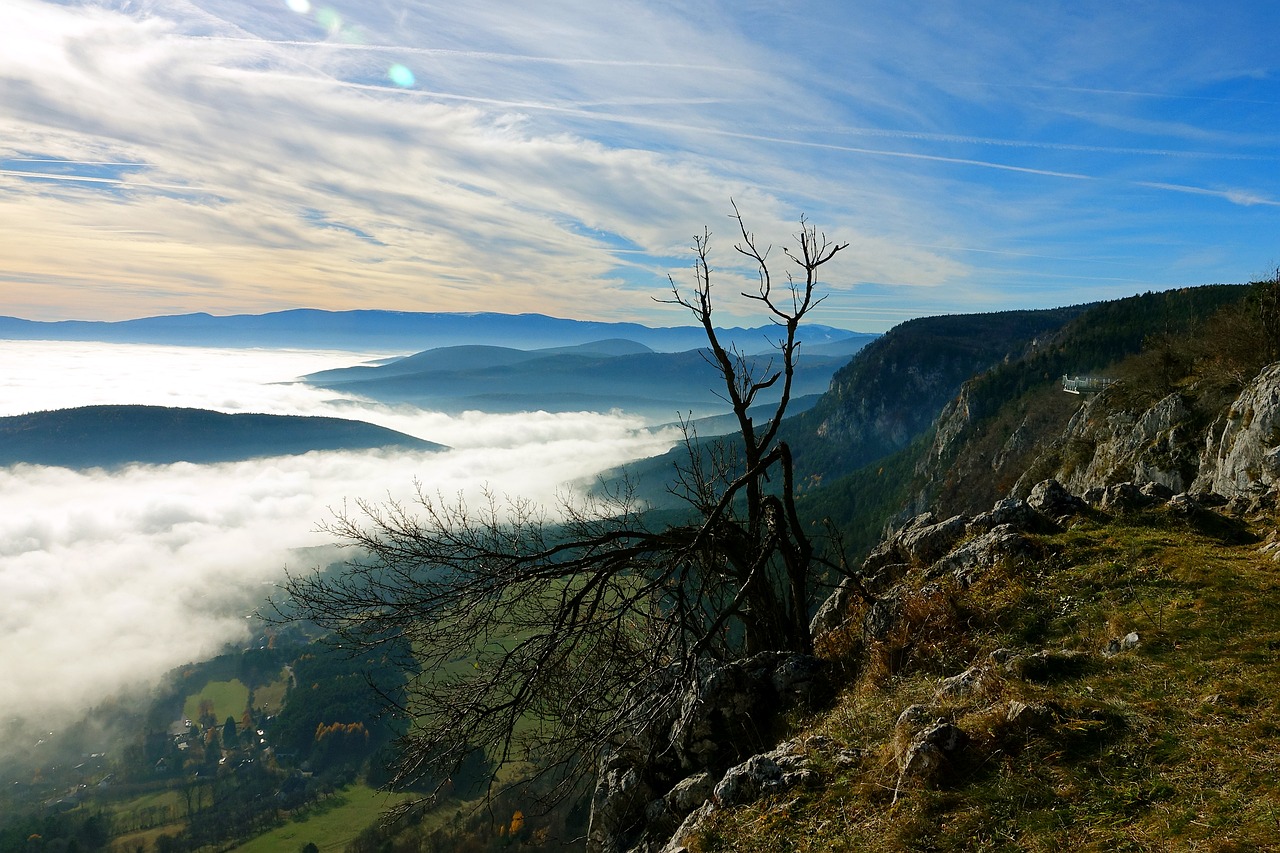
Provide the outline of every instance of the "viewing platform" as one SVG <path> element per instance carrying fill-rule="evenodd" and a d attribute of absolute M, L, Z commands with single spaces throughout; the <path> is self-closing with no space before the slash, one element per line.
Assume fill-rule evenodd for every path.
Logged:
<path fill-rule="evenodd" d="M 1091 393 L 1099 392 L 1114 385 L 1118 380 L 1101 377 L 1082 376 L 1070 377 L 1064 374 L 1062 378 L 1062 385 L 1065 392 L 1074 394 Z"/>

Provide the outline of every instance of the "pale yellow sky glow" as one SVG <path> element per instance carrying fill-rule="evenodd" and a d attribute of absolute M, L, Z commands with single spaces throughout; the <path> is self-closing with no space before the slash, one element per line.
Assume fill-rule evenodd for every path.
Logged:
<path fill-rule="evenodd" d="M 1037 4 L 1035 13 L 1010 0 L 932 4 L 928 15 L 876 0 L 773 8 L 706 2 L 679 9 L 639 0 L 600 5 L 571 0 L 450 5 L 407 2 L 194 0 L 181 4 L 6 0 L 0 50 L 0 313 L 32 319 L 120 319 L 181 312 L 254 313 L 291 308 L 536 312 L 583 319 L 684 323 L 675 309 L 656 304 L 669 275 L 687 276 L 691 235 L 712 227 L 726 294 L 750 285 L 731 249 L 730 198 L 767 242 L 784 242 L 802 215 L 854 248 L 830 269 L 823 323 L 873 331 L 922 313 L 1056 305 L 1181 285 L 1256 278 L 1276 262 L 1280 83 L 1270 35 L 1280 23 L 1274 4 L 1246 1 L 1225 11 L 1175 1 L 1159 19 L 1102 2 Z M 725 320 L 749 320 L 748 306 L 724 300 Z"/>

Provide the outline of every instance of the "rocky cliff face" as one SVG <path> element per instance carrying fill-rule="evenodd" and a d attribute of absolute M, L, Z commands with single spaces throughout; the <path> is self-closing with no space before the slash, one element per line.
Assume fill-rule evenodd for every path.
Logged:
<path fill-rule="evenodd" d="M 1213 425 L 1206 436 L 1194 489 L 1216 492 L 1228 496 L 1248 494 L 1277 488 L 1280 484 L 1280 361 L 1264 369 Z"/>
<path fill-rule="evenodd" d="M 1263 369 L 1205 430 L 1186 400 L 1176 392 L 1165 397 L 1138 413 L 1115 405 L 1116 391 L 1103 392 L 1084 402 L 1061 435 L 1053 438 L 1012 490 L 1023 495 L 1046 469 L 1075 494 L 1127 481 L 1140 485 L 1152 482 L 1176 491 L 1213 492 L 1228 497 L 1251 496 L 1276 488 L 1280 481 L 1280 362 Z"/>
<path fill-rule="evenodd" d="M 1085 306 L 1047 311 L 1018 311 L 993 314 L 923 318 L 903 323 L 863 349 L 849 365 L 834 374 L 829 390 L 812 410 L 794 418 L 788 427 L 798 438 L 792 442 L 800 471 L 819 472 L 827 481 L 904 447 L 929 427 L 970 376 L 1044 346 L 1062 327 L 1085 311 Z"/>

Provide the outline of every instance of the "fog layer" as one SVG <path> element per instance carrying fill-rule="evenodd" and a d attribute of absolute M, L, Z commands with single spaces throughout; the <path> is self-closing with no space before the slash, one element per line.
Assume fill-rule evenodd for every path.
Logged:
<path fill-rule="evenodd" d="M 599 414 L 445 415 L 378 406 L 289 382 L 302 373 L 354 363 L 350 353 L 248 351 L 40 342 L 0 342 L 0 416 L 93 403 L 137 403 L 290 414 L 336 415 L 373 422 L 454 448 L 439 454 L 393 452 L 319 453 L 218 465 L 133 466 L 113 473 L 22 465 L 0 469 L 0 684 L 0 721 L 39 717 L 55 725 L 126 685 L 151 682 L 167 670 L 247 639 L 246 619 L 286 570 L 311 568 L 326 554 L 307 550 L 331 545 L 316 527 L 347 499 L 409 498 L 417 479 L 427 491 L 478 493 L 482 488 L 547 501 L 612 464 L 665 451 L 674 436 L 649 434 L 638 419 Z"/>

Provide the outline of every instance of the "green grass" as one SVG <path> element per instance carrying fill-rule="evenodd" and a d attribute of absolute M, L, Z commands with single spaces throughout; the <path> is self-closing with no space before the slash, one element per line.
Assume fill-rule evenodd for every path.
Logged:
<path fill-rule="evenodd" d="M 838 748 L 857 750 L 857 760 L 836 763 L 833 752 L 814 752 L 824 784 L 718 814 L 692 846 L 695 851 L 966 851 L 997 850 L 1058 851 L 1275 851 L 1280 831 L 1280 565 L 1264 557 L 1240 526 L 1210 517 L 1196 524 L 1156 511 L 1119 519 L 1096 517 L 1062 534 L 1040 538 L 1041 556 L 992 571 L 968 589 L 945 588 L 946 608 L 921 595 L 905 609 L 914 624 L 894 656 L 872 647 L 836 707 L 809 723 L 810 731 L 829 736 Z M 896 769 L 889 740 L 898 713 L 914 701 L 933 705 L 973 738 L 950 780 L 935 790 L 912 790 L 893 803 Z M 1084 668 L 1034 683 L 1002 673 L 972 696 L 938 699 L 937 683 L 1000 648 L 1029 653 L 1043 648 L 1079 650 L 1089 655 Z M 1011 731 L 1004 714 L 1010 700 L 1050 705 L 1052 721 L 1031 733 Z M 1138 631 L 1140 646 L 1112 657 L 1101 654 L 1109 639 Z"/>
<path fill-rule="evenodd" d="M 343 789 L 331 797 L 309 806 L 284 825 L 263 834 L 234 848 L 241 853 L 298 853 L 307 842 L 314 842 L 322 853 L 342 853 L 347 844 L 363 830 L 379 821 L 388 809 L 410 797 L 406 795 L 388 795 L 360 783 Z"/>
<path fill-rule="evenodd" d="M 229 716 L 239 721 L 247 706 L 250 691 L 238 678 L 227 681 L 210 682 L 199 692 L 188 696 L 184 703 L 184 714 L 187 719 L 195 720 L 199 717 L 201 703 L 207 700 L 213 703 L 215 719 L 220 723 Z"/>
<path fill-rule="evenodd" d="M 282 676 L 269 684 L 258 687 L 254 691 L 254 703 L 256 707 L 270 714 L 278 713 L 284 707 L 284 701 L 288 686 L 287 680 Z"/>

